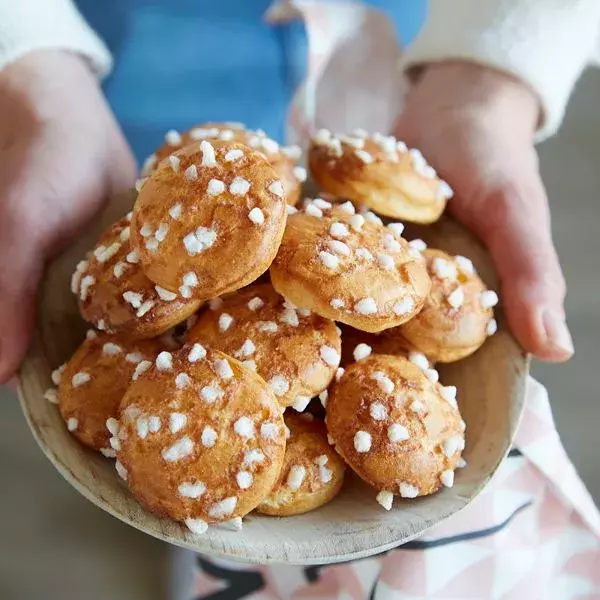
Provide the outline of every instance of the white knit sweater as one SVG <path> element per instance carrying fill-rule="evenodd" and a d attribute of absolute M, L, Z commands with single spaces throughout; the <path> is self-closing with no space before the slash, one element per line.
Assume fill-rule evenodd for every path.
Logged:
<path fill-rule="evenodd" d="M 590 63 L 600 63 L 600 0 L 429 0 L 429 13 L 424 28 L 405 56 L 403 68 L 449 59 L 463 59 L 489 65 L 520 78 L 536 91 L 541 101 L 544 117 L 538 137 L 548 137 L 559 127 L 572 89 L 583 69 Z M 0 68 L 35 49 L 58 48 L 78 53 L 86 58 L 99 77 L 105 76 L 111 69 L 111 57 L 103 43 L 89 27 L 70 0 L 0 0 Z"/>
<path fill-rule="evenodd" d="M 600 62 L 600 0 L 429 0 L 429 12 L 423 29 L 413 45 L 409 48 L 403 63 L 405 69 L 426 63 L 451 59 L 463 59 L 491 66 L 520 78 L 538 93 L 543 111 L 543 118 L 537 139 L 551 136 L 560 125 L 571 92 L 578 78 L 588 64 Z"/>
<path fill-rule="evenodd" d="M 10 63 L 35 50 L 52 49 L 60 49 L 80 54 L 87 59 L 93 71 L 101 78 L 108 74 L 112 66 L 112 59 L 105 45 L 87 24 L 80 14 L 71 0 L 0 0 L 0 69 Z"/>

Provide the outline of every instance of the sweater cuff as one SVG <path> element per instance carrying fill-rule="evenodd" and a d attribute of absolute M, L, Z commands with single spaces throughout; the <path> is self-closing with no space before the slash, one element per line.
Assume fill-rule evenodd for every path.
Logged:
<path fill-rule="evenodd" d="M 79 54 L 87 61 L 89 66 L 98 78 L 102 79 L 110 72 L 112 65 L 111 55 L 105 45 L 86 22 L 70 0 L 0 0 L 0 69 L 33 51 L 48 49 L 58 49 Z"/>
<path fill-rule="evenodd" d="M 483 2 L 477 0 L 430 0 L 428 18 L 422 31 L 403 59 L 403 68 L 407 70 L 427 63 L 453 59 L 472 61 L 483 65 L 487 65 L 517 77 L 527 84 L 538 94 L 542 109 L 542 120 L 536 137 L 538 141 L 551 135 L 559 128 L 571 92 L 580 74 L 595 54 L 600 24 L 600 2 L 596 0 L 489 0 Z"/>

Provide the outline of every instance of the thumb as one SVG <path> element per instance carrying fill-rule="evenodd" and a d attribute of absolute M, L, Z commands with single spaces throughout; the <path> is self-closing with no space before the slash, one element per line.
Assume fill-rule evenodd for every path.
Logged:
<path fill-rule="evenodd" d="M 110 115 L 111 122 L 113 127 L 110 143 L 107 145 L 109 149 L 107 160 L 107 176 L 108 180 L 105 192 L 109 198 L 126 191 L 134 187 L 136 180 L 138 168 L 132 151 L 117 123 L 113 115 Z"/>
<path fill-rule="evenodd" d="M 502 169 L 502 175 L 487 177 L 469 202 L 462 202 L 458 197 L 451 208 L 457 217 L 473 230 L 484 242 L 490 251 L 499 273 L 502 289 L 501 299 L 511 328 L 522 346 L 542 360 L 553 361 L 564 361 L 571 357 L 574 352 L 572 339 L 565 321 L 564 300 L 566 289 L 564 279 L 552 240 L 548 204 L 545 190 L 536 169 L 531 168 L 515 173 L 508 169 Z"/>
<path fill-rule="evenodd" d="M 41 252 L 36 251 L 32 246 L 26 249 L 27 245 L 9 235 L 2 238 L 3 261 L 0 270 L 0 383 L 6 382 L 18 367 L 27 349 L 30 335 L 34 323 L 36 291 L 42 271 L 43 260 Z"/>

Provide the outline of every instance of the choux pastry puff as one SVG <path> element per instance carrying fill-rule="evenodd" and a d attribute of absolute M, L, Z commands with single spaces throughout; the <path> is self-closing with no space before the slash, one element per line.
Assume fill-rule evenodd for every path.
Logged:
<path fill-rule="evenodd" d="M 106 457 L 114 457 L 114 450 L 109 442 L 111 435 L 109 428 L 114 429 L 114 423 L 118 413 L 120 403 L 132 380 L 136 379 L 143 370 L 149 368 L 157 355 L 164 348 L 158 340 L 132 340 L 89 330 L 86 339 L 66 364 L 53 372 L 52 378 L 58 389 L 55 395 L 59 410 L 70 433 L 85 445 L 100 452 Z"/>
<path fill-rule="evenodd" d="M 283 463 L 285 448 L 285 431 L 281 408 L 268 385 L 257 375 L 232 358 L 194 342 L 173 353 L 164 351 L 159 354 L 151 368 L 142 373 L 130 386 L 120 406 L 116 469 L 138 501 L 157 515 L 184 522 L 193 533 L 202 534 L 209 524 L 240 519 L 263 501 L 275 484 Z"/>
<path fill-rule="evenodd" d="M 300 198 L 302 185 L 307 177 L 306 169 L 297 164 L 301 156 L 301 150 L 299 146 L 281 146 L 274 140 L 270 138 L 261 130 L 254 131 L 246 129 L 242 123 L 214 123 L 210 122 L 197 125 L 182 133 L 172 130 L 165 135 L 165 143 L 147 158 L 141 176 L 147 176 L 155 169 L 159 162 L 177 150 L 192 143 L 204 140 L 213 141 L 236 141 L 248 146 L 263 155 L 269 162 L 282 182 L 285 191 L 288 204 L 295 205 Z"/>
<path fill-rule="evenodd" d="M 377 134 L 369 135 L 363 130 L 357 130 L 346 136 L 336 136 L 327 130 L 320 130 L 314 135 L 308 154 L 309 167 L 312 177 L 322 190 L 341 198 L 348 198 L 358 204 L 362 204 L 384 216 L 416 223 L 431 223 L 439 219 L 445 208 L 447 200 L 454 194 L 446 182 L 438 178 L 434 169 L 428 164 L 419 150 L 407 148 L 405 144 L 391 136 Z"/>
<path fill-rule="evenodd" d="M 247 367 L 257 372 L 269 385 L 283 407 L 292 406 L 300 411 L 304 410 L 312 398 L 326 389 L 333 378 L 340 363 L 341 339 L 334 322 L 303 309 L 298 309 L 276 293 L 270 284 L 254 284 L 209 304 L 211 308 L 200 315 L 197 323 L 186 335 L 187 341 L 198 341 L 238 359 Z"/>
<path fill-rule="evenodd" d="M 327 407 L 327 427 L 336 450 L 359 476 L 379 491 L 378 500 L 387 510 L 391 507 L 394 494 L 404 498 L 413 498 L 434 493 L 443 486 L 452 487 L 454 479 L 454 470 L 458 466 L 464 446 L 464 427 L 456 402 L 456 388 L 443 386 L 428 379 L 422 369 L 403 357 L 374 354 L 347 367 L 341 378 L 330 389 Z"/>
<path fill-rule="evenodd" d="M 278 249 L 286 223 L 285 193 L 281 182 L 268 162 L 252 149 L 236 142 L 209 142 L 204 140 L 198 144 L 189 145 L 168 156 L 146 180 L 139 191 L 131 223 L 131 245 L 138 255 L 145 274 L 157 285 L 184 298 L 207 299 L 238 289 L 252 282 L 268 269 Z"/>

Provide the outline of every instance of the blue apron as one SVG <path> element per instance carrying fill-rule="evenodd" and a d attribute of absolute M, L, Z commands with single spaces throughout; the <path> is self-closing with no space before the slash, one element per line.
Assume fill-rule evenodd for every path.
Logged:
<path fill-rule="evenodd" d="M 273 27 L 264 22 L 263 16 L 271 0 L 102 0 L 78 0 L 77 5 L 90 24 L 107 43 L 115 59 L 115 69 L 104 85 L 107 97 L 139 162 L 162 142 L 163 134 L 170 128 L 183 130 L 196 123 L 209 120 L 241 121 L 253 128 L 262 128 L 271 136 L 281 141 L 287 107 L 306 66 L 306 39 L 303 26 L 299 23 Z M 386 12 L 395 25 L 399 41 L 404 45 L 413 38 L 425 17 L 425 0 L 369 0 L 368 3 Z"/>

